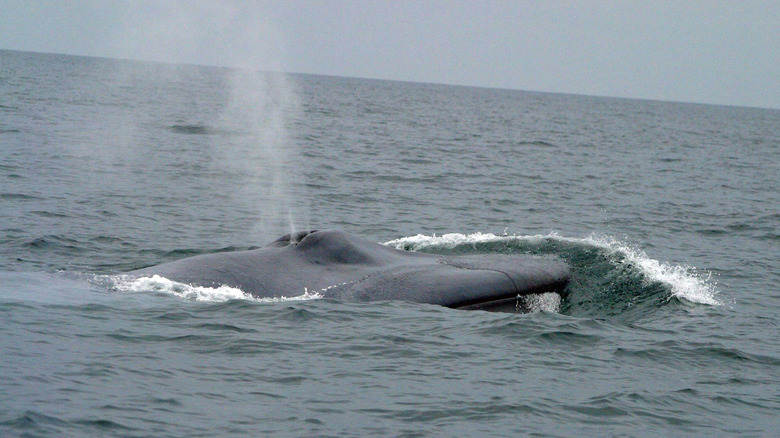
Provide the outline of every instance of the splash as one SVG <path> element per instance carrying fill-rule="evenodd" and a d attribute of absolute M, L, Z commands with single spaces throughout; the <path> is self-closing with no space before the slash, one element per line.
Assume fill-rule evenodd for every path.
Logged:
<path fill-rule="evenodd" d="M 490 233 L 485 233 L 477 232 L 472 234 L 450 233 L 438 236 L 434 234 L 430 236 L 419 234 L 415 236 L 404 237 L 386 242 L 383 244 L 398 249 L 416 251 L 431 247 L 438 247 L 453 248 L 457 246 L 490 242 L 507 242 L 520 239 L 541 241 L 555 235 L 516 236 L 504 235 L 500 236 Z"/>
<path fill-rule="evenodd" d="M 420 234 L 413 236 L 398 238 L 384 243 L 384 245 L 390 246 L 402 250 L 411 250 L 415 251 L 432 246 L 442 246 L 451 248 L 458 245 L 465 244 L 472 244 L 481 242 L 496 241 L 502 240 L 502 238 L 491 233 L 484 234 L 480 232 L 470 234 L 450 233 L 439 236 L 435 234 L 431 236 Z"/>
<path fill-rule="evenodd" d="M 723 303 L 718 299 L 714 281 L 709 273 L 702 273 L 693 267 L 685 265 L 675 265 L 658 261 L 647 256 L 645 252 L 640 249 L 619 241 L 613 237 L 593 235 L 581 241 L 622 255 L 625 263 L 630 263 L 638 267 L 650 280 L 657 281 L 669 285 L 674 297 L 693 303 L 712 305 L 722 305 Z"/>
<path fill-rule="evenodd" d="M 561 308 L 561 297 L 558 293 L 550 292 L 547 293 L 526 295 L 518 298 L 519 301 L 518 306 L 523 308 L 524 313 L 546 312 L 553 313 L 559 313 Z"/>
<path fill-rule="evenodd" d="M 130 292 L 158 292 L 172 295 L 192 301 L 213 302 L 222 302 L 232 300 L 250 300 L 260 302 L 279 302 L 308 300 L 322 298 L 319 293 L 305 290 L 302 295 L 287 297 L 265 298 L 256 298 L 240 289 L 224 285 L 214 288 L 189 285 L 173 281 L 158 275 L 129 279 L 125 276 L 116 278 L 114 282 L 114 290 Z"/>
<path fill-rule="evenodd" d="M 600 249 L 608 255 L 611 262 L 621 267 L 634 266 L 639 270 L 645 283 L 658 282 L 668 286 L 672 296 L 678 299 L 693 303 L 709 305 L 723 305 L 717 297 L 715 285 L 708 273 L 702 273 L 693 267 L 676 265 L 658 261 L 649 257 L 641 250 L 620 241 L 612 237 L 592 235 L 586 238 L 575 238 L 563 237 L 557 234 L 520 236 L 516 235 L 499 235 L 478 232 L 471 234 L 450 233 L 439 236 L 428 236 L 420 234 L 388 241 L 384 244 L 399 249 L 416 251 L 428 248 L 442 248 L 451 249 L 464 245 L 473 245 L 491 243 L 522 244 L 523 247 L 540 247 L 546 244 L 566 243 L 581 247 Z M 547 252 L 555 254 L 554 249 Z"/>

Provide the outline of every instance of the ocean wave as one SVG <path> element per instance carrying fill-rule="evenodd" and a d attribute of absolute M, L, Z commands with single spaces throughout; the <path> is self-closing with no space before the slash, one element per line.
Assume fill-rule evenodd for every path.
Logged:
<path fill-rule="evenodd" d="M 576 258 L 579 265 L 587 265 L 590 260 L 596 259 L 587 252 L 595 249 L 614 266 L 615 271 L 621 270 L 627 267 L 633 267 L 639 271 L 640 282 L 645 285 L 655 282 L 665 285 L 669 288 L 672 297 L 692 303 L 708 305 L 722 305 L 710 274 L 686 265 L 678 265 L 662 262 L 648 257 L 644 251 L 610 236 L 591 235 L 585 238 L 563 237 L 555 233 L 544 235 L 498 235 L 478 232 L 473 234 L 450 233 L 439 236 L 435 235 L 429 236 L 421 234 L 392 240 L 384 244 L 399 249 L 415 251 L 435 251 L 439 249 L 452 250 L 458 247 L 501 244 L 502 248 L 492 247 L 485 247 L 489 250 L 506 250 L 507 245 L 518 251 L 537 252 L 558 255 L 565 259 Z M 571 246 L 579 253 L 572 257 Z M 573 260 L 568 261 L 573 264 Z"/>
<path fill-rule="evenodd" d="M 628 262 L 638 266 L 649 279 L 669 285 L 674 297 L 693 303 L 709 305 L 724 305 L 717 297 L 716 284 L 710 273 L 701 271 L 692 266 L 684 265 L 677 265 L 659 261 L 648 257 L 644 251 L 628 244 L 622 242 L 610 236 L 598 236 L 594 235 L 581 240 L 585 243 L 600 247 L 623 255 Z"/>

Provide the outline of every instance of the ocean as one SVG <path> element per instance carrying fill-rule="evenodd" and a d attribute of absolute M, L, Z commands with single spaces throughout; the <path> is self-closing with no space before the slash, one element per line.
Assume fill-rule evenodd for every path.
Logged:
<path fill-rule="evenodd" d="M 612 98 L 242 70 L 0 50 L 0 436 L 99 436 L 103 437 L 260 436 L 298 437 L 429 436 L 778 436 L 780 422 L 780 110 Z M 399 249 L 440 254 L 526 253 L 556 255 L 570 264 L 573 276 L 564 293 L 529 296 L 525 313 L 467 311 L 403 302 L 356 303 L 319 299 L 309 291 L 291 290 L 287 299 L 260 300 L 230 288 L 204 288 L 165 281 L 129 282 L 123 272 L 199 254 L 257 248 L 292 230 L 340 229 Z"/>

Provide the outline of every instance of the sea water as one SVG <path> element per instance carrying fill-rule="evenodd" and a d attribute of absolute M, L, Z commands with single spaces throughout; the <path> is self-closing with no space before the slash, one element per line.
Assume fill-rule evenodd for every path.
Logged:
<path fill-rule="evenodd" d="M 780 110 L 744 108 L 223 69 L 5 51 L 0 53 L 0 436 L 652 436 L 775 436 L 780 428 L 780 292 Z M 233 288 L 200 288 L 159 277 L 128 283 L 122 272 L 198 254 L 256 248 L 291 230 L 341 229 L 399 249 L 444 254 L 524 253 L 557 255 L 572 266 L 572 280 L 564 295 L 544 294 L 525 298 L 524 313 L 508 314 L 458 310 L 402 302 L 352 303 L 318 299 L 320 291 L 291 290 L 285 300 L 256 300 Z"/>

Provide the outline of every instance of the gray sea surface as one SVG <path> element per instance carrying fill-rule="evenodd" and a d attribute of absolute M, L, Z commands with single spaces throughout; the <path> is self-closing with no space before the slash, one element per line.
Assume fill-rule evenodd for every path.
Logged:
<path fill-rule="evenodd" d="M 339 436 L 777 436 L 780 424 L 780 110 L 609 98 L 239 70 L 7 51 L 0 51 L 0 436 Z M 291 230 L 340 229 L 401 249 L 446 254 L 523 253 L 556 255 L 572 266 L 572 280 L 564 293 L 528 296 L 524 313 L 490 313 L 400 302 L 352 303 L 316 298 L 316 291 L 291 290 L 287 300 L 257 300 L 231 288 L 201 288 L 158 278 L 126 282 L 122 272 L 198 254 L 257 248 Z"/>

